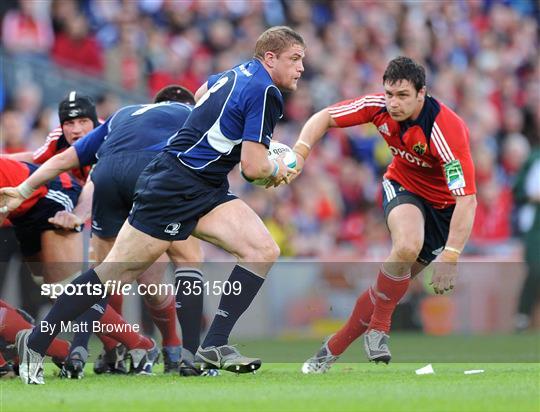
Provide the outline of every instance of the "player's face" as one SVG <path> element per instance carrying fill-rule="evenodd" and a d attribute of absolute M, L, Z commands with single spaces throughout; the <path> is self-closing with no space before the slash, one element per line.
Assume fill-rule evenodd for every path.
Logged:
<path fill-rule="evenodd" d="M 303 61 L 305 54 L 305 49 L 299 45 L 293 45 L 278 56 L 275 56 L 274 65 L 274 74 L 272 77 L 275 84 L 280 90 L 291 91 L 296 90 L 298 80 L 301 76 L 304 70 Z"/>
<path fill-rule="evenodd" d="M 407 80 L 402 80 L 392 84 L 388 82 L 384 83 L 386 106 L 387 110 L 393 120 L 400 122 L 410 119 L 413 120 L 418 116 L 422 108 L 425 96 L 426 89 L 424 88 L 417 92 L 413 84 Z"/>
<path fill-rule="evenodd" d="M 94 126 L 92 120 L 86 117 L 79 118 L 68 120 L 63 123 L 62 128 L 65 137 L 69 144 L 71 145 L 76 141 L 84 136 L 93 130 Z"/>

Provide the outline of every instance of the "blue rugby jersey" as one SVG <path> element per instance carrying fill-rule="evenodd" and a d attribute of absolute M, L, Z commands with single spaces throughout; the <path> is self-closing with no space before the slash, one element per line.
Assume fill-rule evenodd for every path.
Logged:
<path fill-rule="evenodd" d="M 230 70 L 210 77 L 208 81 L 208 91 L 196 104 L 192 113 L 181 130 L 169 143 L 165 150 L 177 157 L 181 163 L 196 172 L 209 182 L 220 184 L 235 165 L 240 161 L 241 143 L 245 141 L 257 142 L 269 146 L 276 123 L 283 115 L 283 99 L 280 92 L 259 60 L 254 59 L 237 66 Z"/>
<path fill-rule="evenodd" d="M 81 165 L 87 165 L 95 163 L 101 158 L 119 153 L 136 152 L 159 152 L 165 147 L 169 139 L 176 135 L 181 128 L 192 111 L 192 106 L 187 104 L 175 102 L 161 102 L 156 104 L 134 105 L 121 108 L 104 123 L 84 137 L 75 142 L 74 147 L 77 153 Z"/>

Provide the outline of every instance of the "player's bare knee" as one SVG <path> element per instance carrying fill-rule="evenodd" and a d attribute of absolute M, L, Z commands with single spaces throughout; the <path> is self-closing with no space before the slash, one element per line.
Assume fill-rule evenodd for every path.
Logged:
<path fill-rule="evenodd" d="M 272 263 L 276 261 L 279 257 L 281 252 L 279 247 L 276 242 L 272 239 L 271 239 L 262 246 L 259 251 L 260 255 L 259 261 L 264 262 Z"/>
<path fill-rule="evenodd" d="M 270 236 L 267 240 L 259 242 L 256 247 L 251 247 L 240 255 L 240 261 L 257 263 L 271 263 L 275 262 L 278 258 L 280 254 L 280 248 Z"/>
<path fill-rule="evenodd" d="M 405 243 L 401 243 L 393 246 L 392 255 L 396 257 L 398 262 L 415 262 L 421 250 L 421 243 L 413 240 Z"/>

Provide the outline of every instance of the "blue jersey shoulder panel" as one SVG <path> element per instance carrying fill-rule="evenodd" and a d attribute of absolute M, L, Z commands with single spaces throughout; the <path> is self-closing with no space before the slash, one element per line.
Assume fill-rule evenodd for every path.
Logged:
<path fill-rule="evenodd" d="M 207 93 L 200 98 L 184 127 L 171 141 L 165 150 L 175 155 L 181 163 L 202 175 L 205 179 L 218 183 L 224 180 L 229 172 L 240 160 L 241 143 L 245 140 L 257 142 L 269 146 L 277 120 L 283 116 L 283 99 L 281 93 L 273 83 L 271 77 L 258 60 L 253 59 L 218 75 L 209 76 Z"/>

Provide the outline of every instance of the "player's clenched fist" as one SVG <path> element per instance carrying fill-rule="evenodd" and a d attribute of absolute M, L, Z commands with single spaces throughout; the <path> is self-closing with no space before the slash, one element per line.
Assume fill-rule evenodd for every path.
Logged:
<path fill-rule="evenodd" d="M 58 211 L 54 217 L 48 219 L 48 222 L 52 224 L 61 229 L 70 230 L 79 230 L 82 226 L 84 222 L 76 215 L 72 213 L 65 211 Z"/>

